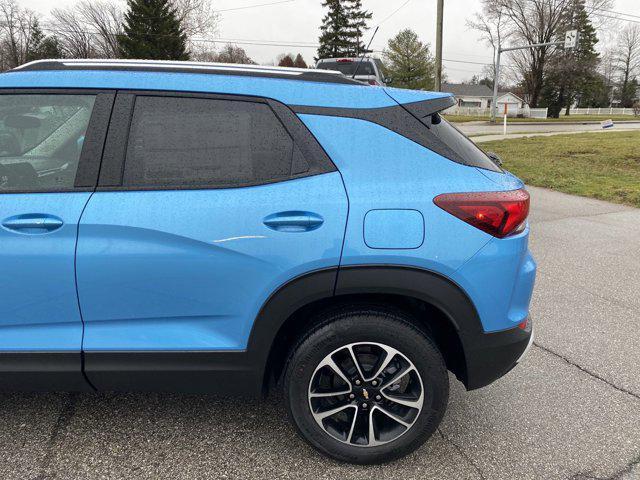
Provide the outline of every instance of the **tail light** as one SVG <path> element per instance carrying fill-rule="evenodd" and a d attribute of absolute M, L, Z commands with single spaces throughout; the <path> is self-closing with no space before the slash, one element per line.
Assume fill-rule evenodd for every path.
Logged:
<path fill-rule="evenodd" d="M 502 238 L 521 232 L 524 228 L 529 211 L 530 199 L 528 192 L 523 189 L 510 191 L 498 192 L 456 193 L 438 195 L 433 202 L 439 207 L 458 218 L 495 237 Z"/>
<path fill-rule="evenodd" d="M 368 83 L 369 85 L 378 86 L 380 85 L 378 81 L 374 79 L 370 80 L 368 80 Z"/>

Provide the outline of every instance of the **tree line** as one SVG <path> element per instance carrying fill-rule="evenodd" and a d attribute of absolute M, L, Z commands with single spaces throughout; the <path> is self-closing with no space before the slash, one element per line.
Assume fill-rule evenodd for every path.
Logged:
<path fill-rule="evenodd" d="M 513 51 L 504 57 L 506 74 L 499 79 L 499 84 L 513 83 L 532 107 L 548 107 L 550 116 L 557 116 L 564 110 L 567 114 L 571 106 L 607 107 L 614 103 L 631 108 L 638 97 L 638 76 L 640 72 L 640 26 L 630 23 L 625 26 L 611 24 L 611 19 L 599 13 L 612 8 L 612 0 L 482 0 L 482 12 L 467 22 L 468 26 L 480 32 L 487 44 L 496 52 L 498 46 L 523 45 L 562 41 L 567 30 L 577 30 L 579 34 L 579 46 L 574 49 L 565 49 L 561 46 L 553 45 Z M 598 51 L 599 33 L 613 28 L 618 29 L 617 38 L 611 47 Z M 487 68 L 485 82 L 493 85 L 495 74 L 493 66 Z"/>
<path fill-rule="evenodd" d="M 612 48 L 598 51 L 599 33 L 605 25 L 598 19 L 598 12 L 611 8 L 611 0 L 481 0 L 482 10 L 468 25 L 480 32 L 485 41 L 495 50 L 500 46 L 551 42 L 561 39 L 567 30 L 579 30 L 580 42 L 578 49 L 566 50 L 556 45 L 513 51 L 505 61 L 507 74 L 501 77 L 500 85 L 510 84 L 534 107 L 547 107 L 553 117 L 573 106 L 609 106 L 613 102 L 629 108 L 637 100 L 640 69 L 640 26 L 632 23 L 617 31 L 617 40 Z M 212 46 L 219 19 L 208 0 L 129 0 L 124 9 L 110 0 L 81 0 L 66 8 L 54 8 L 45 21 L 30 9 L 19 6 L 15 0 L 0 0 L 0 70 L 10 69 L 29 61 L 45 58 L 137 58 L 212 61 L 227 63 L 255 63 L 240 46 L 228 44 L 217 50 Z M 385 74 L 392 86 L 430 90 L 434 84 L 435 63 L 429 44 L 422 41 L 414 31 L 407 28 L 391 38 L 382 52 L 367 51 L 372 13 L 363 9 L 362 0 L 324 0 L 321 4 L 327 9 L 321 23 L 317 58 L 348 57 L 380 53 L 385 67 Z M 281 54 L 275 62 L 282 66 L 308 68 L 301 54 Z M 495 76 L 492 66 L 487 66 L 484 79 L 472 80 L 492 87 Z"/>
<path fill-rule="evenodd" d="M 374 53 L 366 48 L 365 35 L 369 29 L 368 22 L 372 17 L 372 13 L 363 9 L 361 0 L 325 0 L 321 5 L 327 9 L 320 28 L 319 46 L 316 59 L 341 57 L 354 58 Z M 415 89 L 432 89 L 434 85 L 435 73 L 435 62 L 430 50 L 430 45 L 421 41 L 416 33 L 410 29 L 404 29 L 391 39 L 382 54 L 385 75 L 391 86 Z"/>
<path fill-rule="evenodd" d="M 46 20 L 31 10 L 20 6 L 16 0 L 0 0 L 0 70 L 4 71 L 30 61 L 47 58 L 146 58 L 150 59 L 215 61 L 238 63 L 255 63 L 242 48 L 228 44 L 216 51 L 210 42 L 200 40 L 213 37 L 216 32 L 219 19 L 208 0 L 128 0 L 125 9 L 109 0 L 81 0 L 66 8 L 53 8 Z"/>

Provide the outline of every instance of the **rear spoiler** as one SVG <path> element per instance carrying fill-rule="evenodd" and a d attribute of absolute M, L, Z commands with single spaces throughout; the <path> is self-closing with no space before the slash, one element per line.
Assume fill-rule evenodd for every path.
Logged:
<path fill-rule="evenodd" d="M 428 100 L 401 104 L 404 108 L 417 118 L 421 120 L 434 114 L 442 111 L 456 104 L 454 97 L 450 96 L 446 97 L 441 97 Z"/>
<path fill-rule="evenodd" d="M 455 105 L 455 99 L 453 95 L 449 93 L 414 90 L 410 90 L 385 87 L 385 93 L 404 108 L 416 118 L 421 119 L 437 113 Z"/>

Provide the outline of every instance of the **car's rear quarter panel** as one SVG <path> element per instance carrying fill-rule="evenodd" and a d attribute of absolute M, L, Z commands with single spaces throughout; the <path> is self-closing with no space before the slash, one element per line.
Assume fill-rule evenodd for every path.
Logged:
<path fill-rule="evenodd" d="M 521 182 L 506 174 L 485 175 L 478 169 L 453 162 L 379 125 L 359 119 L 304 114 L 300 116 L 311 131 L 320 141 L 341 172 L 349 198 L 349 215 L 341 265 L 395 264 L 419 267 L 437 272 L 458 284 L 470 297 L 477 309 L 485 331 L 500 331 L 515 326 L 526 317 L 536 267 L 527 250 L 528 230 L 515 237 L 499 240 L 459 220 L 435 205 L 433 199 L 441 193 L 509 190 L 522 187 Z M 414 249 L 399 244 L 398 248 L 372 248 L 365 240 L 365 218 L 368 212 L 380 209 L 418 210 L 424 218 L 424 241 Z"/>

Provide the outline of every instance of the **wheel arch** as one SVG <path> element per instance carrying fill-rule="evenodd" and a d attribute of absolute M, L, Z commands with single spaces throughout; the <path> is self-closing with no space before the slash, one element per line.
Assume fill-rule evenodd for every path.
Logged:
<path fill-rule="evenodd" d="M 395 265 L 363 265 L 331 268 L 312 272 L 295 278 L 279 288 L 265 303 L 255 321 L 250 336 L 247 351 L 256 370 L 257 377 L 263 379 L 263 392 L 273 378 L 279 376 L 293 346 L 299 337 L 315 325 L 314 319 L 322 309 L 333 308 L 342 304 L 365 303 L 379 303 L 403 310 L 416 320 L 417 326 L 429 332 L 440 347 L 448 367 L 463 383 L 467 384 L 466 335 L 482 333 L 483 329 L 475 307 L 464 291 L 452 281 L 438 273 L 419 268 Z"/>

